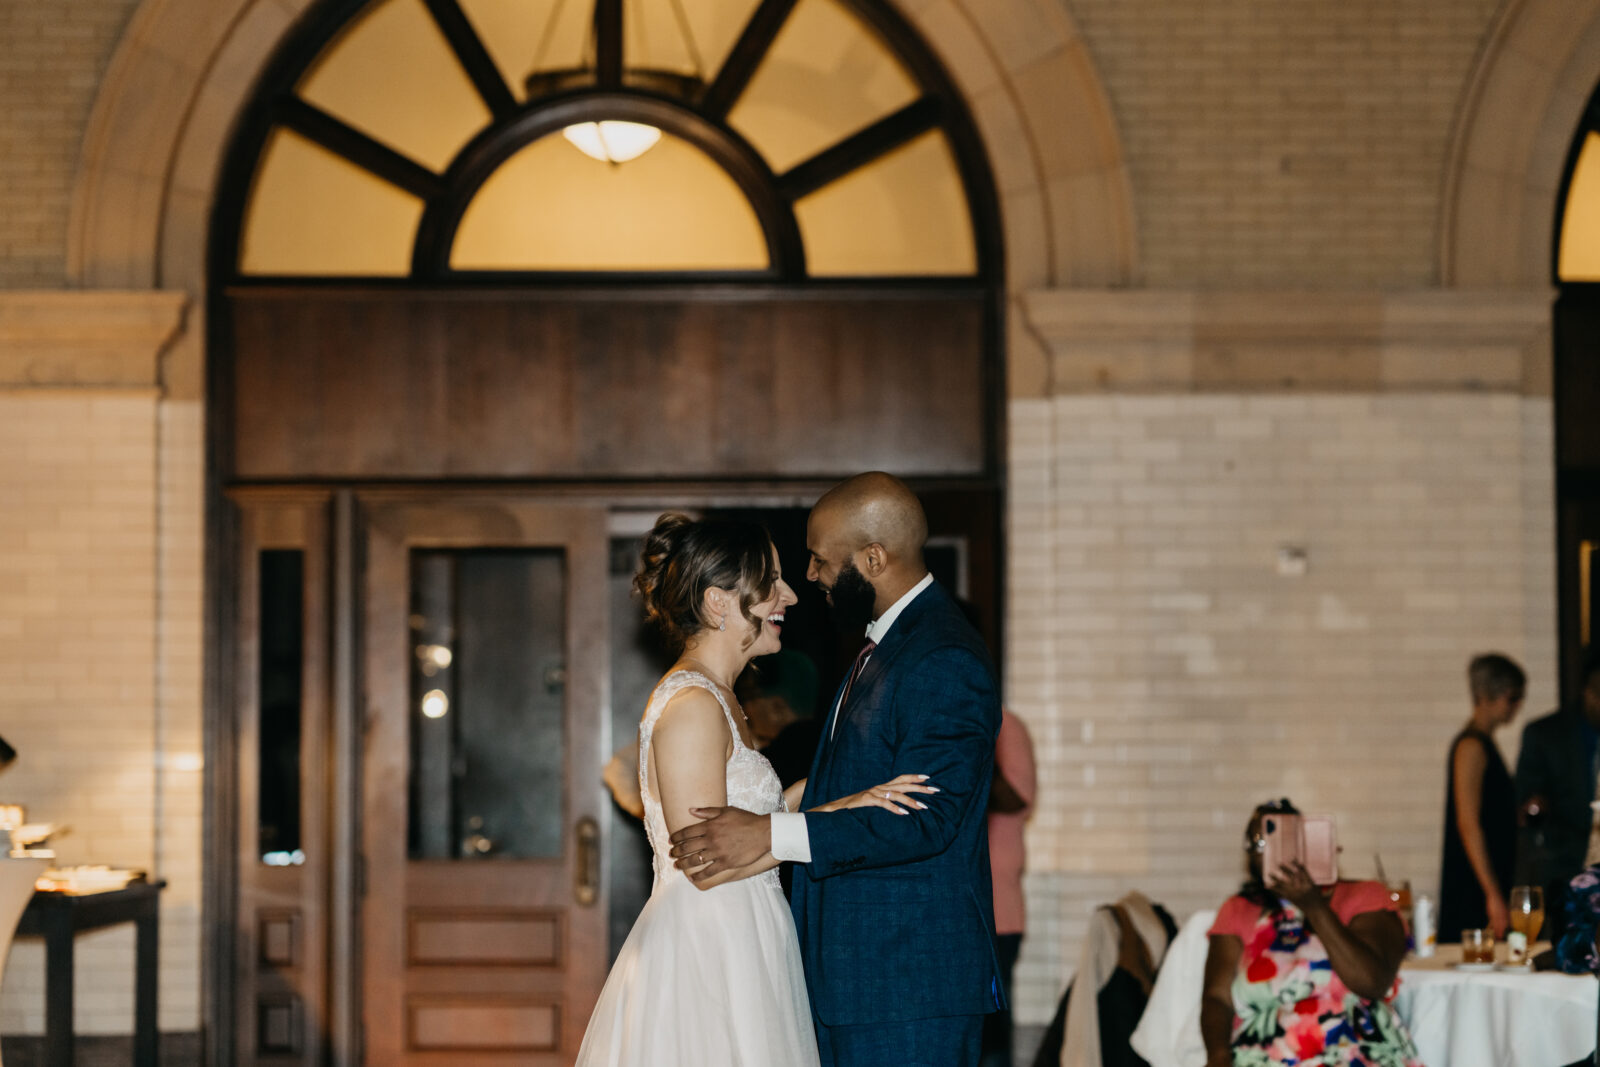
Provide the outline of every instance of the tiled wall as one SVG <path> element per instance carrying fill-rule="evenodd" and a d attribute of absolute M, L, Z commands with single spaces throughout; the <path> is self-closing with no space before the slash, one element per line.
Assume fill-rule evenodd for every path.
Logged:
<path fill-rule="evenodd" d="M 159 406 L 153 390 L 34 390 L 0 391 L 0 621 L 0 731 L 19 752 L 18 762 L 0 776 L 0 799 L 27 803 L 31 820 L 65 822 L 71 830 L 56 842 L 60 862 L 137 866 L 157 872 L 172 882 L 163 902 L 161 1025 L 168 1030 L 195 1030 L 199 1019 L 200 766 L 199 761 L 199 412 Z M 132 931 L 124 927 L 81 936 L 77 946 L 77 1028 L 84 1033 L 130 1033 L 133 1001 Z M 43 948 L 38 941 L 22 941 L 12 950 L 0 996 L 0 1033 L 39 1033 L 43 1027 Z M 180 471 L 178 479 L 158 478 L 162 467 Z"/>
<path fill-rule="evenodd" d="M 1469 392 L 1431 394 L 1074 396 L 1012 404 L 1008 702 L 1031 725 L 1040 764 L 1040 807 L 1029 830 L 1029 928 L 1018 973 L 1018 1019 L 1045 1022 L 1073 968 L 1087 917 L 1095 907 L 1137 887 L 1182 917 L 1221 901 L 1239 882 L 1241 831 L 1254 803 L 1281 795 L 1338 817 L 1346 876 L 1371 876 L 1379 852 L 1389 873 L 1435 892 L 1440 848 L 1446 746 L 1469 712 L 1463 669 L 1472 653 L 1502 648 L 1529 668 L 1529 714 L 1551 707 L 1556 690 L 1549 401 Z M 1279 548 L 1303 549 L 1308 565 L 1303 577 L 1278 574 Z M 1507 759 L 1513 759 L 1519 722 L 1501 736 Z"/>

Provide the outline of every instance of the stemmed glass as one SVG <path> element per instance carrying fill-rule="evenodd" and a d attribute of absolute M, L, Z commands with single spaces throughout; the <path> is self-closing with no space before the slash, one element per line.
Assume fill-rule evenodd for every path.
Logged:
<path fill-rule="evenodd" d="M 1509 900 L 1511 930 L 1508 936 L 1508 962 L 1515 965 L 1524 964 L 1528 955 L 1528 946 L 1536 940 L 1544 924 L 1544 903 L 1542 889 L 1536 886 L 1517 886 L 1512 889 Z"/>

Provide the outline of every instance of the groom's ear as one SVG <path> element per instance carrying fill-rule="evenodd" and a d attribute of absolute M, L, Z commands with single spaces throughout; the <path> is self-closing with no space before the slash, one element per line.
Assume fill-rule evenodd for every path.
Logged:
<path fill-rule="evenodd" d="M 874 579 L 882 575 L 889 565 L 889 557 L 883 546 L 876 542 L 868 544 L 863 550 L 864 560 L 861 569 L 864 575 L 870 579 Z"/>

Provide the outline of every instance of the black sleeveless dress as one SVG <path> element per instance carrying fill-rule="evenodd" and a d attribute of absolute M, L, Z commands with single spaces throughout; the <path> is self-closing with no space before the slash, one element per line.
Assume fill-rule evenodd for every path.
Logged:
<path fill-rule="evenodd" d="M 1463 743 L 1482 744 L 1488 759 L 1482 779 L 1479 821 L 1493 871 L 1503 893 L 1512 888 L 1517 831 L 1515 786 L 1497 747 L 1489 735 L 1469 725 L 1451 743 L 1446 768 L 1446 805 L 1437 934 L 1440 943 L 1458 943 L 1463 929 L 1482 928 L 1488 924 L 1486 899 L 1470 862 L 1457 826 L 1455 795 L 1452 779 L 1456 748 Z"/>

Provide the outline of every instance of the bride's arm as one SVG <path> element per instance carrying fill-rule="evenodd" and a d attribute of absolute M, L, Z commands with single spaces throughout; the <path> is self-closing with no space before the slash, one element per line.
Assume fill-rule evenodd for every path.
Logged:
<path fill-rule="evenodd" d="M 669 833 L 699 821 L 689 814 L 691 808 L 726 807 L 726 764 L 732 753 L 732 741 L 726 717 L 716 699 L 706 690 L 688 687 L 670 699 L 657 720 L 650 745 L 655 781 Z M 724 871 L 694 885 L 703 889 L 749 877 L 778 866 L 770 852 L 748 866 Z M 698 865 L 684 869 L 686 874 L 693 874 Z"/>
<path fill-rule="evenodd" d="M 805 788 L 808 780 L 803 778 L 792 784 L 783 791 L 784 810 L 788 812 L 797 812 L 802 801 Z"/>

